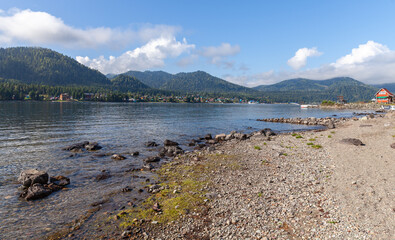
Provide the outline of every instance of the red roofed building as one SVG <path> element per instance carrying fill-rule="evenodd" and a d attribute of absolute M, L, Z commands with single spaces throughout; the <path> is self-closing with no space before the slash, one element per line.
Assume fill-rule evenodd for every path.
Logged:
<path fill-rule="evenodd" d="M 388 90 L 386 88 L 382 88 L 376 93 L 375 97 L 376 96 L 377 103 L 392 103 L 394 100 L 394 94 L 393 94 Z"/>

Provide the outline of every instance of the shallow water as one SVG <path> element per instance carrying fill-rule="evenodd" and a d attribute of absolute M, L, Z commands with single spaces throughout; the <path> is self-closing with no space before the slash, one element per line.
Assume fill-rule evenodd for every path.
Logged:
<path fill-rule="evenodd" d="M 307 126 L 255 121 L 259 118 L 286 117 L 327 117 L 335 114 L 339 117 L 352 115 L 352 110 L 342 110 L 301 109 L 296 105 L 281 105 L 259 104 L 248 105 L 232 104 L 168 104 L 146 103 L 81 103 L 37 102 L 0 102 L 0 239 L 7 239 L 39 237 L 73 220 L 90 207 L 91 203 L 109 196 L 123 187 L 137 184 L 125 170 L 141 166 L 143 157 L 156 154 L 144 147 L 144 142 L 151 141 L 162 143 L 166 138 L 185 144 L 191 139 L 208 134 L 228 133 L 233 130 L 248 132 L 268 128 L 279 131 L 302 130 L 312 128 Z M 30 168 L 45 170 L 51 175 L 64 175 L 71 178 L 71 184 L 67 190 L 57 192 L 44 199 L 31 202 L 19 200 L 17 193 L 17 177 L 21 170 Z M 82 141 L 97 141 L 103 148 L 98 153 L 124 153 L 128 158 L 123 161 L 114 161 L 108 157 L 94 157 L 92 153 L 82 153 L 70 158 L 70 152 L 60 150 L 65 146 Z M 113 177 L 100 182 L 94 180 L 101 170 L 108 170 Z M 136 158 L 126 154 L 137 150 L 142 154 Z M 126 194 L 125 199 L 132 197 Z"/>

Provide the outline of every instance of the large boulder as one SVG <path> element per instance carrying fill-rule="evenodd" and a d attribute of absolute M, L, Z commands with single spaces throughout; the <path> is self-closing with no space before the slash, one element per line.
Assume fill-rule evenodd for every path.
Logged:
<path fill-rule="evenodd" d="M 180 145 L 176 142 L 169 140 L 166 139 L 164 142 L 164 145 L 165 147 L 170 146 L 176 146 Z"/>
<path fill-rule="evenodd" d="M 29 187 L 34 184 L 37 183 L 44 184 L 48 183 L 49 176 L 47 175 L 49 174 L 44 171 L 40 171 L 35 169 L 31 169 L 27 170 L 23 170 L 18 178 L 18 181 L 25 187 Z"/>
<path fill-rule="evenodd" d="M 29 201 L 30 200 L 40 199 L 45 197 L 51 194 L 52 192 L 52 190 L 45 185 L 44 185 L 40 183 L 35 183 L 27 190 L 26 194 L 25 199 Z"/>

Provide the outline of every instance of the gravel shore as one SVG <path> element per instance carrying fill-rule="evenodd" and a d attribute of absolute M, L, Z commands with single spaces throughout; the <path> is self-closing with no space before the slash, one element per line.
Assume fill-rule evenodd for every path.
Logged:
<path fill-rule="evenodd" d="M 157 172 L 158 178 L 151 181 L 143 191 L 149 191 L 150 197 L 138 206 L 131 206 L 104 218 L 108 219 L 98 225 L 98 230 L 88 231 L 81 235 L 77 233 L 68 235 L 68 239 L 92 237 L 103 239 L 392 239 L 395 234 L 395 143 L 395 111 L 382 117 L 351 119 L 339 122 L 334 129 L 318 130 L 294 133 L 287 133 L 269 137 L 259 132 L 247 139 L 235 139 L 224 141 L 205 149 L 179 155 L 172 161 L 163 165 Z"/>
<path fill-rule="evenodd" d="M 236 139 L 217 145 L 215 150 L 189 153 L 173 161 L 172 165 L 202 166 L 207 161 L 219 161 L 209 172 L 204 172 L 201 177 L 212 182 L 205 187 L 205 200 L 203 206 L 195 209 L 182 216 L 178 220 L 165 224 L 149 222 L 139 227 L 137 231 L 131 230 L 126 238 L 137 239 L 141 238 L 150 239 L 391 239 L 395 234 L 395 195 L 394 162 L 395 150 L 390 146 L 395 140 L 395 113 L 389 113 L 383 118 L 378 118 L 361 121 L 348 121 L 329 130 L 321 131 L 312 131 L 295 134 L 284 134 L 268 138 L 263 135 L 257 135 L 242 141 Z M 364 142 L 363 146 L 350 145 L 341 141 L 345 138 L 356 138 Z"/>

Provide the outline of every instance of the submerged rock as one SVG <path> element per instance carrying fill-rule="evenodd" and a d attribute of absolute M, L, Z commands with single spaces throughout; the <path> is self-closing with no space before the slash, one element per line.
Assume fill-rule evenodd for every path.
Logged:
<path fill-rule="evenodd" d="M 87 150 L 90 151 L 96 151 L 101 149 L 102 148 L 97 142 L 93 142 L 88 144 L 85 146 L 86 151 Z"/>
<path fill-rule="evenodd" d="M 166 139 L 164 142 L 164 146 L 167 146 L 165 147 L 170 146 L 176 146 L 180 145 L 176 142 L 169 140 Z"/>
<path fill-rule="evenodd" d="M 123 160 L 127 158 L 122 155 L 118 154 L 113 154 L 111 157 L 111 159 L 116 160 Z"/>
<path fill-rule="evenodd" d="M 145 145 L 147 147 L 155 147 L 159 145 L 157 143 L 153 141 L 148 141 L 150 142 L 146 142 Z"/>
<path fill-rule="evenodd" d="M 96 181 L 99 181 L 107 179 L 111 177 L 110 173 L 109 173 L 105 171 L 103 172 L 102 172 L 98 175 L 95 177 Z"/>
<path fill-rule="evenodd" d="M 64 176 L 56 176 L 54 177 L 50 177 L 50 182 L 54 184 L 59 186 L 63 186 L 63 187 L 70 184 L 70 179 Z"/>
<path fill-rule="evenodd" d="M 28 170 L 24 170 L 21 172 L 19 177 L 18 180 L 24 187 L 29 187 L 32 185 L 36 183 L 44 184 L 48 183 L 49 175 L 45 171 L 41 171 L 34 169 L 30 169 Z"/>
<path fill-rule="evenodd" d="M 87 141 L 83 141 L 85 142 L 82 142 L 70 145 L 70 146 L 63 148 L 63 150 L 72 151 L 72 150 L 76 151 L 84 149 L 87 144 L 88 146 L 89 142 Z"/>

